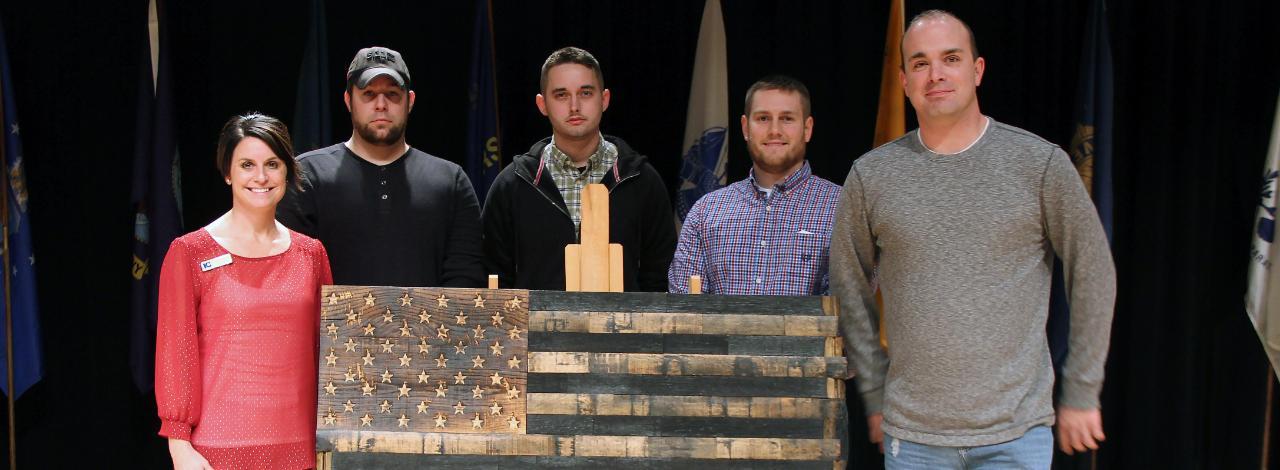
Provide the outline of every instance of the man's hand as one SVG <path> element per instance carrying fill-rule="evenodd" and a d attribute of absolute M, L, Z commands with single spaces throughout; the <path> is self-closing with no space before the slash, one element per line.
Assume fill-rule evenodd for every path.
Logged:
<path fill-rule="evenodd" d="M 876 413 L 867 416 L 869 442 L 878 444 L 880 452 L 883 454 L 884 450 L 883 439 L 883 434 L 881 430 L 881 424 L 884 416 L 880 413 Z"/>
<path fill-rule="evenodd" d="M 1103 432 L 1101 414 L 1099 409 L 1083 409 L 1060 406 L 1057 412 L 1057 434 L 1059 446 L 1064 453 L 1071 455 L 1075 452 L 1081 452 L 1098 449 L 1098 443 L 1105 440 L 1105 436 Z"/>

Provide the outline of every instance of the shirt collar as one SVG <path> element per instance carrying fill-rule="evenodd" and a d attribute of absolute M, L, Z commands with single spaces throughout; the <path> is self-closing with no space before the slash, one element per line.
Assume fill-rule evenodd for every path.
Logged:
<path fill-rule="evenodd" d="M 570 157 L 556 146 L 555 139 L 553 135 L 547 146 L 547 156 L 550 162 L 561 169 L 568 170 L 576 170 L 577 168 Z M 587 164 L 588 172 L 592 168 L 599 166 L 605 158 L 606 148 L 605 141 L 601 133 L 598 146 L 594 152 L 588 157 Z"/>
<path fill-rule="evenodd" d="M 784 179 L 776 184 L 771 188 L 775 194 L 787 194 L 800 187 L 807 181 L 808 177 L 812 174 L 810 166 L 806 159 L 802 166 Z M 748 181 L 753 192 L 759 197 L 763 197 L 765 193 L 759 189 L 760 187 L 755 179 L 754 167 L 749 170 Z"/>

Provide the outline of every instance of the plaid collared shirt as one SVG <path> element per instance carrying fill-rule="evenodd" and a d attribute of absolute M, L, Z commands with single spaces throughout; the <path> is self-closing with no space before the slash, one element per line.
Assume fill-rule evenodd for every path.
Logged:
<path fill-rule="evenodd" d="M 678 245 L 668 275 L 670 293 L 687 293 L 689 275 L 702 275 L 704 293 L 740 295 L 826 295 L 829 291 L 829 249 L 832 226 L 841 191 L 839 186 L 812 174 L 807 160 L 804 166 L 766 192 L 757 187 L 753 170 L 749 177 L 702 197 L 689 212 L 681 231 Z"/>
<path fill-rule="evenodd" d="M 569 156 L 556 147 L 554 137 L 549 144 L 544 147 L 541 158 L 562 196 L 575 227 L 575 235 L 580 239 L 581 217 L 581 194 L 585 185 L 599 183 L 616 162 L 618 154 L 617 147 L 601 136 L 599 148 L 588 158 L 586 169 L 582 171 L 575 167 Z"/>

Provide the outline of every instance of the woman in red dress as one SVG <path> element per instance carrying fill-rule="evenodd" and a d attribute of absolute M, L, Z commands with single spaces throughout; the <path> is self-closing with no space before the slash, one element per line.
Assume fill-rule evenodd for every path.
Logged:
<path fill-rule="evenodd" d="M 278 119 L 257 113 L 231 118 L 221 130 L 216 162 L 232 192 L 232 209 L 207 226 L 174 240 L 165 258 L 160 276 L 155 389 L 161 426 L 159 434 L 166 437 L 176 470 L 249 468 L 294 469 L 314 467 L 317 353 L 321 285 L 333 283 L 326 251 L 319 241 L 289 230 L 274 219 L 275 208 L 289 185 L 297 185 L 297 169 L 287 129 Z"/>

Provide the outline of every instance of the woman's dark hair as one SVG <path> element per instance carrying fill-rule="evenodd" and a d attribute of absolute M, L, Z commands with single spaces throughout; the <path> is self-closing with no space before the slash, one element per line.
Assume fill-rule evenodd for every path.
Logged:
<path fill-rule="evenodd" d="M 292 185 L 297 189 L 301 189 L 297 174 L 297 164 L 293 154 L 293 148 L 288 129 L 282 121 L 273 117 L 256 112 L 252 112 L 242 115 L 234 116 L 227 121 L 221 130 L 217 148 L 216 163 L 223 177 L 229 177 L 232 163 L 232 155 L 237 145 L 246 137 L 252 137 L 262 140 L 284 164 L 286 169 L 286 184 Z"/>

